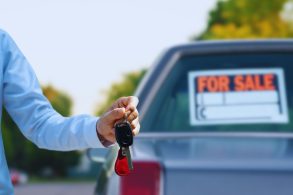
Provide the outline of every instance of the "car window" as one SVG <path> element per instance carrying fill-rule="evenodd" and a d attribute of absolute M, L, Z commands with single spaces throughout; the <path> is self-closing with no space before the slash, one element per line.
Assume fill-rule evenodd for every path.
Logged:
<path fill-rule="evenodd" d="M 258 54 L 209 55 L 204 56 L 192 55 L 186 55 L 181 57 L 175 64 L 160 89 L 146 114 L 147 121 L 143 122 L 142 128 L 147 127 L 146 131 L 190 132 L 227 132 L 231 131 L 240 132 L 292 132 L 292 93 L 293 79 L 292 75 L 293 69 L 293 55 L 289 53 L 285 54 L 277 53 L 269 53 L 263 54 Z M 214 107 L 204 111 L 207 119 L 192 117 L 192 110 L 197 116 L 199 109 L 193 108 L 190 93 L 197 97 L 194 102 L 200 106 L 199 97 L 205 97 L 204 101 L 215 103 L 221 100 L 216 96 L 223 97 L 220 93 L 225 92 L 226 95 L 227 90 L 230 90 L 230 102 L 240 102 L 241 109 L 234 105 L 229 107 L 225 106 L 220 109 Z M 247 84 L 248 89 L 244 89 L 239 83 L 226 85 L 229 79 L 234 80 L 246 78 L 250 76 L 257 80 L 261 78 L 260 84 L 254 88 Z M 203 83 L 207 84 L 207 78 L 210 77 L 221 79 L 222 84 L 215 88 L 215 85 L 211 84 L 210 89 L 203 87 L 209 87 L 204 85 L 199 86 L 198 84 L 202 74 L 204 78 Z M 199 91 L 191 93 L 190 88 L 194 88 L 195 86 L 203 88 L 200 90 L 211 90 L 209 91 L 203 91 L 205 95 L 199 96 Z M 243 102 L 251 102 L 247 105 L 243 105 Z M 241 93 L 239 89 L 247 90 Z M 246 119 L 242 120 L 243 115 Z M 251 103 L 256 102 L 256 105 Z M 192 83 L 194 80 L 194 87 Z"/>

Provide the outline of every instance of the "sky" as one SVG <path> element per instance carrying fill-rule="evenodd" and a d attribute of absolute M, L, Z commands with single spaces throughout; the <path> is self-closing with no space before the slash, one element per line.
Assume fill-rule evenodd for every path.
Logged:
<path fill-rule="evenodd" d="M 74 105 L 72 114 L 94 114 L 99 102 L 105 97 L 103 91 L 107 90 L 113 82 L 121 80 L 123 74 L 132 71 L 137 71 L 143 68 L 149 68 L 162 51 L 175 45 L 189 42 L 191 37 L 200 33 L 204 30 L 207 24 L 209 11 L 215 6 L 216 0 L 173 0 L 147 0 L 143 1 L 135 0 L 41 0 L 0 0 L 0 28 L 9 33 L 27 58 L 34 69 L 41 84 L 46 85 L 50 84 L 66 93 L 72 98 Z"/>

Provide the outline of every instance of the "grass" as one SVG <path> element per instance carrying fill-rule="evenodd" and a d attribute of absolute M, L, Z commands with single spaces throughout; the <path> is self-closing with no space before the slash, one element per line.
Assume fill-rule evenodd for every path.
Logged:
<path fill-rule="evenodd" d="M 96 178 L 92 178 L 76 177 L 58 177 L 48 178 L 35 176 L 31 176 L 29 179 L 28 183 L 81 183 L 96 182 Z"/>

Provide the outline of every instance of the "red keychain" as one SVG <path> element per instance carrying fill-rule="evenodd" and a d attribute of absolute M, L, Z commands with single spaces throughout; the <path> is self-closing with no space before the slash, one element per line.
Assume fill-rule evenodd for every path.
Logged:
<path fill-rule="evenodd" d="M 122 153 L 121 147 L 118 152 L 117 158 L 115 164 L 115 171 L 117 175 L 121 176 L 125 176 L 129 174 L 130 173 L 130 169 L 129 169 L 127 160 L 126 156 L 123 156 Z"/>

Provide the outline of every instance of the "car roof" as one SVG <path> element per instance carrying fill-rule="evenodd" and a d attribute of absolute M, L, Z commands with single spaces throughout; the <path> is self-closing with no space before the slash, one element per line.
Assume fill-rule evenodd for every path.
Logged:
<path fill-rule="evenodd" d="M 276 52 L 281 51 L 279 52 L 293 51 L 293 39 L 254 39 L 256 40 L 250 39 L 245 40 L 212 40 L 196 41 L 189 43 L 177 45 L 170 48 L 165 52 L 170 53 L 176 53 L 178 52 L 186 54 L 191 52 L 192 53 L 196 52 L 198 54 L 222 53 L 228 53 L 247 52 L 251 52 L 260 51 L 267 52 L 272 51 Z"/>

